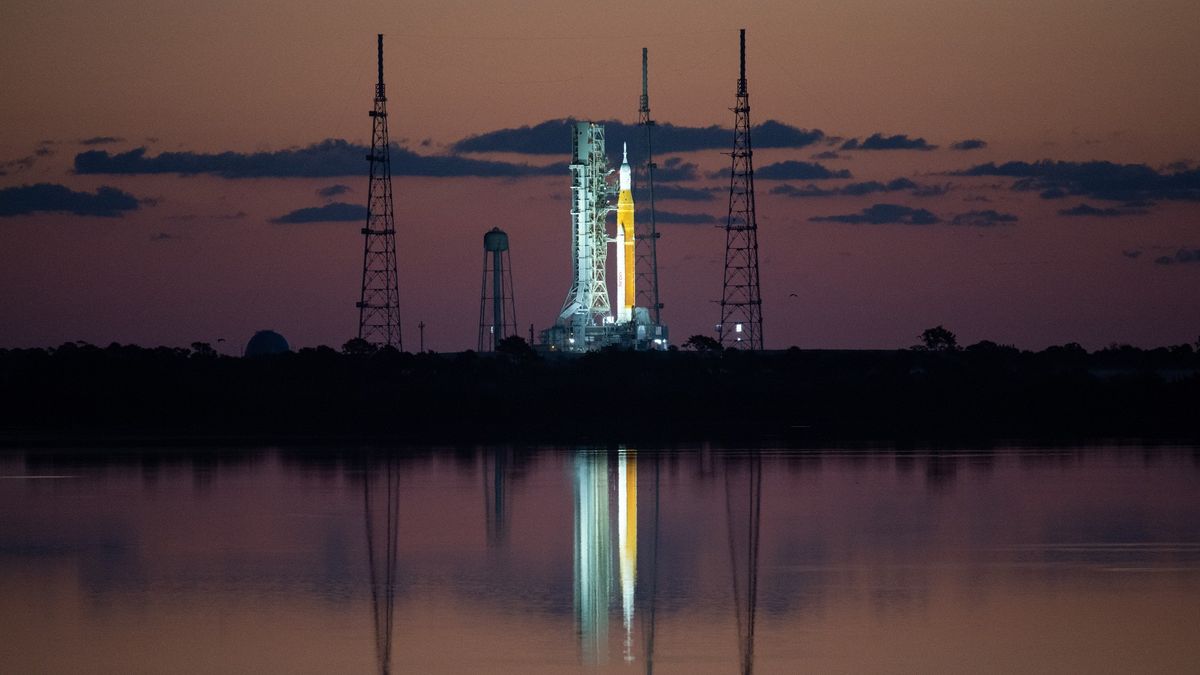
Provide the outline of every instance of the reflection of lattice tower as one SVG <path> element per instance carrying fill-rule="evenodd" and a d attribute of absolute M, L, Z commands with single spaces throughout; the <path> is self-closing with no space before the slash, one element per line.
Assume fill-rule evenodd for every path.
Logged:
<path fill-rule="evenodd" d="M 726 347 L 761 350 L 763 346 L 762 324 L 752 154 L 747 84 L 745 73 L 745 29 L 740 30 L 740 75 L 737 85 L 731 176 L 727 222 L 721 317 L 718 327 L 719 342 Z"/>
<path fill-rule="evenodd" d="M 399 498 L 399 466 L 393 456 L 388 455 L 382 467 L 368 467 L 363 476 L 363 499 L 372 614 L 378 670 L 381 675 L 387 675 L 391 672 L 392 640 L 395 625 L 394 612 L 398 585 L 397 581 Z"/>
<path fill-rule="evenodd" d="M 611 190 L 607 184 L 608 162 L 605 153 L 605 135 L 603 125 L 587 122 L 576 122 L 573 131 L 573 151 L 570 169 L 572 176 L 572 262 L 573 280 L 559 317 L 559 322 L 573 326 L 574 330 L 581 331 L 584 326 L 602 324 L 611 314 L 606 278 L 606 264 L 609 239 L 606 228 L 607 214 L 613 209 L 610 196 Z"/>
<path fill-rule="evenodd" d="M 361 231 L 364 236 L 363 272 L 360 300 L 357 305 L 360 311 L 358 337 L 378 346 L 392 346 L 402 350 L 400 323 L 394 216 L 385 90 L 383 76 L 383 36 L 378 34 L 378 81 L 376 87 L 373 110 L 369 113 L 372 119 L 372 149 L 369 155 L 370 173 L 368 192 L 368 213 L 365 227 Z"/>
<path fill-rule="evenodd" d="M 500 340 L 517 333 L 514 293 L 511 272 L 511 258 L 507 233 L 498 228 L 494 228 L 484 235 L 484 254 L 480 304 L 480 318 L 477 351 L 494 351 Z"/>
<path fill-rule="evenodd" d="M 645 130 L 643 151 L 645 155 L 644 171 L 649 218 L 639 218 L 636 222 L 637 231 L 636 236 L 636 306 L 651 308 L 654 324 L 661 324 L 661 303 L 659 293 L 657 258 L 657 241 L 661 233 L 657 233 L 654 194 L 654 169 L 657 168 L 653 160 L 652 131 L 655 123 L 650 116 L 647 77 L 647 48 L 642 49 L 642 93 L 640 97 L 639 116 L 639 125 Z"/>

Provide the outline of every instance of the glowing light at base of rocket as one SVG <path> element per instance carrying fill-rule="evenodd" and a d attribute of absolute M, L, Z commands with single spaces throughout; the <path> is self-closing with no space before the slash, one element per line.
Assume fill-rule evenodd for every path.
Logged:
<path fill-rule="evenodd" d="M 620 168 L 617 213 L 616 245 L 618 286 L 617 291 L 618 308 L 617 313 L 617 323 L 625 323 L 631 321 L 636 295 L 636 271 L 634 221 L 635 206 L 632 194 L 631 169 L 628 162 L 627 145 L 623 145 L 623 160 Z"/>

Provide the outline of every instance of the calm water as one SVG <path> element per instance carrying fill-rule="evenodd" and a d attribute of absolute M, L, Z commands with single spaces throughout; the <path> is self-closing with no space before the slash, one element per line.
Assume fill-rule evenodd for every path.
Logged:
<path fill-rule="evenodd" d="M 623 451 L 468 449 L 396 453 L 274 448 L 253 451 L 7 452 L 0 454 L 0 673 L 62 672 L 519 673 L 953 672 L 1200 672 L 1200 453 L 1195 449 L 1125 447 L 944 452 L 902 451 Z"/>

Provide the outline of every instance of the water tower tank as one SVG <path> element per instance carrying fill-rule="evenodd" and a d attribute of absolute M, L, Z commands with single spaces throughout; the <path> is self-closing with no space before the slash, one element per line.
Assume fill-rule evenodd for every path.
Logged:
<path fill-rule="evenodd" d="M 509 250 L 508 235 L 497 227 L 494 227 L 484 235 L 484 249 L 488 252 L 500 252 Z"/>

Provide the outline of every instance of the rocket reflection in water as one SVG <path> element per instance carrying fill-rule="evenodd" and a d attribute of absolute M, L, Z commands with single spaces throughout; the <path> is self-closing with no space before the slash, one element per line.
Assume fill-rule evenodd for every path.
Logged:
<path fill-rule="evenodd" d="M 622 451 L 618 459 L 618 512 L 619 566 L 623 620 L 625 632 L 624 649 L 625 661 L 632 661 L 632 630 L 637 564 L 637 462 L 632 452 Z"/>
<path fill-rule="evenodd" d="M 573 466 L 574 502 L 574 605 L 582 659 L 589 664 L 606 661 L 608 653 L 608 622 L 614 587 L 619 587 L 622 619 L 624 629 L 623 652 L 626 661 L 633 661 L 633 626 L 637 568 L 637 464 L 632 452 L 621 450 L 613 468 L 607 454 L 582 452 L 575 457 Z M 612 482 L 616 483 L 617 548 L 614 552 L 612 533 L 613 505 Z M 610 482 L 610 471 L 615 470 L 614 480 Z"/>

